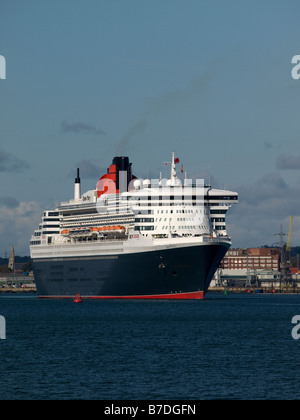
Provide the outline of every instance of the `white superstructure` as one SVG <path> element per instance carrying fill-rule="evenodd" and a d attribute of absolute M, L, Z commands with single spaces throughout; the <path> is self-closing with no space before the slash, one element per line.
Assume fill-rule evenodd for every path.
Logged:
<path fill-rule="evenodd" d="M 203 240 L 220 238 L 229 240 L 226 229 L 225 215 L 232 203 L 237 203 L 238 193 L 230 191 L 213 189 L 198 181 L 195 185 L 189 180 L 181 180 L 177 177 L 175 160 L 173 152 L 172 156 L 171 175 L 170 180 L 143 180 L 135 179 L 130 182 L 128 191 L 114 194 L 99 194 L 97 189 L 86 192 L 80 196 L 80 179 L 78 170 L 75 182 L 74 199 L 62 203 L 57 209 L 45 211 L 38 229 L 34 233 L 30 241 L 31 251 L 34 256 L 38 255 L 40 247 L 50 246 L 52 247 L 72 244 L 79 246 L 87 243 L 92 244 L 132 239 L 143 237 L 165 243 L 172 242 L 178 242 L 180 238 Z"/>

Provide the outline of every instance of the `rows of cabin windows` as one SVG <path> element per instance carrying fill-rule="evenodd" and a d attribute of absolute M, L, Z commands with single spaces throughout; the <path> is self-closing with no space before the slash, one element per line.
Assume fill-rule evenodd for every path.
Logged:
<path fill-rule="evenodd" d="M 173 229 L 171 230 L 180 229 L 196 230 L 197 228 L 197 226 L 193 225 L 188 225 L 186 226 L 176 226 L 178 227 L 172 226 L 163 226 L 160 228 L 159 229 L 164 230 Z M 135 226 L 135 231 L 152 230 L 158 230 L 158 227 L 156 225 L 155 228 L 152 224 L 152 226 Z M 201 226 L 201 228 L 205 229 L 209 229 L 208 228 L 207 226 Z"/>
<path fill-rule="evenodd" d="M 165 194 L 166 195 L 158 195 L 152 194 L 154 195 L 146 196 L 128 196 L 124 197 L 124 200 L 133 201 L 146 201 L 144 200 L 152 201 L 157 200 L 162 201 L 160 200 L 166 199 L 171 201 L 178 200 L 186 201 L 187 200 L 191 200 L 193 201 L 206 199 L 204 200 L 214 200 L 221 201 L 238 200 L 238 196 L 203 196 L 199 195 L 198 197 L 195 195 L 179 195 L 177 196 Z"/>
<path fill-rule="evenodd" d="M 135 221 L 137 223 L 153 223 L 155 219 L 155 222 L 159 222 L 163 221 L 166 222 L 167 220 L 167 218 L 136 218 Z M 196 218 L 188 217 L 180 217 L 182 218 L 177 218 L 177 220 L 178 222 L 183 221 L 196 221 Z M 225 219 L 218 218 L 220 219 L 215 219 L 217 223 L 218 222 L 225 222 Z M 171 221 L 175 220 L 173 218 L 169 218 L 170 222 Z M 201 220 L 200 217 L 199 220 Z"/>

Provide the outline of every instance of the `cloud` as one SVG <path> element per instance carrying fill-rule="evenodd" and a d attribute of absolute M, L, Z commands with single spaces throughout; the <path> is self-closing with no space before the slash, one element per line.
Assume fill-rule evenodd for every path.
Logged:
<path fill-rule="evenodd" d="M 29 167 L 28 163 L 23 160 L 18 158 L 12 154 L 4 151 L 0 149 L 0 172 L 18 172 L 16 173 L 22 172 Z"/>
<path fill-rule="evenodd" d="M 63 133 L 72 133 L 81 134 L 79 133 L 98 135 L 106 135 L 106 133 L 101 129 L 95 127 L 95 126 L 81 122 L 68 123 L 68 122 L 63 121 L 61 124 L 61 128 Z"/>
<path fill-rule="evenodd" d="M 268 150 L 272 148 L 273 147 L 272 143 L 268 142 L 269 141 L 264 141 L 264 143 L 263 144 L 265 149 Z"/>
<path fill-rule="evenodd" d="M 17 202 L 13 197 L 1 197 L 0 202 L 1 209 L 0 216 L 0 248 L 1 252 L 9 252 L 11 245 L 14 245 L 17 255 L 29 255 L 29 240 L 35 229 L 37 229 L 41 219 L 45 206 L 38 202 L 32 201 L 28 201 Z"/>
<path fill-rule="evenodd" d="M 299 188 L 288 185 L 281 176 L 279 172 L 273 172 L 266 174 L 254 182 L 250 185 L 240 185 L 235 189 L 239 194 L 239 203 L 230 209 L 226 220 L 229 234 L 232 238 L 234 247 L 242 247 L 261 246 L 266 244 L 272 245 L 278 242 L 278 236 L 275 236 L 280 230 L 281 223 L 286 232 L 289 227 L 289 220 L 290 216 L 294 216 L 293 242 L 294 247 L 300 243 L 300 192 Z"/>
<path fill-rule="evenodd" d="M 290 170 L 299 170 L 300 168 L 300 156 L 288 156 L 284 154 L 282 154 L 277 157 L 276 166 L 277 169 Z"/>
<path fill-rule="evenodd" d="M 15 208 L 19 206 L 19 203 L 15 198 L 11 197 L 0 197 L 0 207 Z"/>
<path fill-rule="evenodd" d="M 76 164 L 76 168 L 80 168 L 80 177 L 83 178 L 92 178 L 92 179 L 96 180 L 105 173 L 106 173 L 106 168 L 101 167 L 94 163 L 92 160 L 91 160 L 86 159 L 82 160 Z M 73 175 L 72 173 L 72 177 L 74 175 L 75 177 L 75 171 Z"/>

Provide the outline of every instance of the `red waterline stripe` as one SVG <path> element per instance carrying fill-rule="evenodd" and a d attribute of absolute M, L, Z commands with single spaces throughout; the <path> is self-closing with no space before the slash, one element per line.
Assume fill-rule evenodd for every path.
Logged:
<path fill-rule="evenodd" d="M 196 292 L 178 293 L 158 295 L 154 295 L 126 296 L 81 296 L 82 299 L 204 299 L 204 291 L 198 291 Z M 74 296 L 56 296 L 52 295 L 46 296 L 47 295 L 42 295 L 38 297 L 40 298 L 63 299 L 74 299 Z"/>

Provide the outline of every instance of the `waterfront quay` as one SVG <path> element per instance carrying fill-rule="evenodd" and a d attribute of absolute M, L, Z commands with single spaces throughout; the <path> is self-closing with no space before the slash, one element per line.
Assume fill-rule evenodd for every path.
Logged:
<path fill-rule="evenodd" d="M 0 293 L 26 293 L 30 292 L 31 293 L 36 292 L 36 287 L 33 276 L 32 278 L 26 275 L 14 274 L 7 274 L 5 275 L 0 277 Z"/>
<path fill-rule="evenodd" d="M 294 294 L 300 294 L 300 284 L 295 285 L 282 285 L 281 287 L 277 285 L 272 287 L 273 286 L 246 287 L 232 286 L 218 286 L 210 287 L 208 290 L 209 293 L 216 293 L 226 295 L 233 293 L 236 294 Z M 26 282 L 20 282 L 21 278 L 17 277 L 17 282 L 13 282 L 11 279 L 7 282 L 0 278 L 0 294 L 9 293 L 36 293 L 36 286 L 34 280 L 28 281 L 28 278 L 22 280 L 27 280 Z"/>
<path fill-rule="evenodd" d="M 226 295 L 231 293 L 240 294 L 263 294 L 261 293 L 268 294 L 300 294 L 300 284 L 295 285 L 274 285 L 276 286 L 269 285 L 265 285 L 256 287 L 250 286 L 252 287 L 230 286 L 214 286 L 209 288 L 207 292 L 214 293 L 218 293 Z"/>
<path fill-rule="evenodd" d="M 232 293 L 237 294 L 262 294 L 260 293 L 269 294 L 300 294 L 300 287 L 290 287 L 284 286 L 280 288 L 276 287 L 275 288 L 263 287 L 256 288 L 234 287 L 213 287 L 208 289 L 208 293 L 215 293 L 227 295 Z M 36 287 L 34 281 L 33 283 L 20 285 L 16 284 L 8 285 L 2 285 L 0 288 L 0 294 L 7 293 L 36 293 Z"/>

